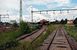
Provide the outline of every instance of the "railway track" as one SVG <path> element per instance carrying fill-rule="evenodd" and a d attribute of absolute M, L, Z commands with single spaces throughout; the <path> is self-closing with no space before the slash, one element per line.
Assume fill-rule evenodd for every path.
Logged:
<path fill-rule="evenodd" d="M 31 42 L 38 38 L 46 29 L 46 26 L 43 26 L 41 29 L 34 32 L 30 35 L 24 35 L 24 38 L 21 39 L 20 42 L 23 42 L 27 41 Z"/>
<path fill-rule="evenodd" d="M 52 33 L 51 32 L 51 36 L 50 34 L 49 37 L 44 41 L 42 45 L 39 45 L 41 46 L 36 49 L 39 50 L 73 50 L 73 48 L 72 48 L 70 43 L 67 37 L 67 35 L 62 27 L 60 28 L 59 28 Z"/>
<path fill-rule="evenodd" d="M 31 33 L 23 35 L 17 38 L 16 40 L 19 41 L 30 36 L 34 34 L 41 29 L 38 29 L 36 30 Z"/>

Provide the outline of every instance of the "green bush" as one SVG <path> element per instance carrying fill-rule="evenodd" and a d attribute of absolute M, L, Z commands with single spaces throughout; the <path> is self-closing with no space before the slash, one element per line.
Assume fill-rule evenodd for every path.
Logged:
<path fill-rule="evenodd" d="M 15 24 L 14 22 L 12 26 L 15 28 L 15 27 L 19 27 L 17 23 L 15 21 Z"/>
<path fill-rule="evenodd" d="M 41 46 L 42 44 L 47 37 L 53 32 L 53 30 L 57 28 L 55 25 L 49 25 L 46 30 L 46 31 L 41 34 L 36 40 L 32 42 L 26 50 L 37 50 L 39 46 L 40 48 L 40 44 Z"/>
<path fill-rule="evenodd" d="M 69 35 L 75 39 L 77 42 L 77 26 L 65 26 L 65 28 L 68 33 L 68 35 Z"/>
<path fill-rule="evenodd" d="M 12 30 L 14 31 L 5 32 L 0 34 L 0 50 L 8 48 L 13 47 L 19 44 L 18 43 L 15 39 L 16 39 L 16 37 L 20 35 L 19 31 Z"/>
<path fill-rule="evenodd" d="M 75 24 L 75 27 L 77 27 L 77 24 Z"/>
<path fill-rule="evenodd" d="M 30 28 L 26 22 L 21 21 L 20 24 L 20 31 L 22 34 L 26 34 L 31 32 Z"/>
<path fill-rule="evenodd" d="M 44 41 L 51 33 L 52 31 L 58 27 L 58 25 L 51 25 L 53 24 L 49 25 L 48 26 L 45 32 L 42 33 L 36 40 L 32 42 L 28 41 L 22 42 L 24 43 L 19 43 L 17 47 L 16 45 L 16 47 L 7 49 L 8 50 L 37 50 L 38 48 Z M 33 24 L 34 27 L 33 28 L 35 27 Z M 29 26 L 30 26 L 30 25 L 29 24 Z M 32 25 L 31 25 L 31 26 L 32 26 Z"/>
<path fill-rule="evenodd" d="M 16 47 L 18 44 L 19 43 L 15 40 L 13 40 L 8 42 L 7 42 L 1 45 L 0 46 L 0 50 L 4 50 L 8 48 Z"/>

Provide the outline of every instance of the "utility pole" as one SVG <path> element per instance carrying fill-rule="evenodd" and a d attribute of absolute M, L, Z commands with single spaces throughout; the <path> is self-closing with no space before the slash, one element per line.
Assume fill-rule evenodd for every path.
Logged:
<path fill-rule="evenodd" d="M 0 23 L 1 21 L 1 14 L 0 16 Z"/>
<path fill-rule="evenodd" d="M 22 21 L 22 0 L 20 0 L 20 21 Z"/>
<path fill-rule="evenodd" d="M 31 20 L 33 23 L 33 8 L 31 6 Z"/>
<path fill-rule="evenodd" d="M 33 23 L 33 11 L 31 11 L 31 15 L 32 21 Z"/>

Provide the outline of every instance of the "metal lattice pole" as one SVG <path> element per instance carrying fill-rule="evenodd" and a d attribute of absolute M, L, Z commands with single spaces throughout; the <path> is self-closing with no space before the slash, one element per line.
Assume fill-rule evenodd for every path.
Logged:
<path fill-rule="evenodd" d="M 1 21 L 1 14 L 0 16 L 0 23 Z"/>
<path fill-rule="evenodd" d="M 22 21 L 22 0 L 20 0 L 20 21 Z"/>
<path fill-rule="evenodd" d="M 33 23 L 33 11 L 31 11 L 31 15 L 32 21 Z"/>
<path fill-rule="evenodd" d="M 31 22 L 33 22 L 33 9 L 31 5 Z"/>

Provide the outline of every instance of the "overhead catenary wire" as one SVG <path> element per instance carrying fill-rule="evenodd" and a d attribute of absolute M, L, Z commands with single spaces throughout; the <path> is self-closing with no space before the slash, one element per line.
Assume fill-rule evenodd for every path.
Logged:
<path fill-rule="evenodd" d="M 31 13 L 32 15 L 31 14 L 32 18 L 32 23 L 33 21 L 33 13 L 35 13 L 40 12 L 38 13 L 42 14 L 42 12 L 46 12 L 47 15 L 48 13 L 49 12 L 53 12 L 53 14 L 56 14 L 56 11 L 60 11 L 60 15 L 61 14 L 64 12 L 62 11 L 66 11 L 67 15 L 68 13 L 69 15 L 70 11 L 75 10 L 73 11 L 77 10 L 77 9 L 58 9 L 54 10 L 46 10 L 34 11 L 32 9 Z"/>

